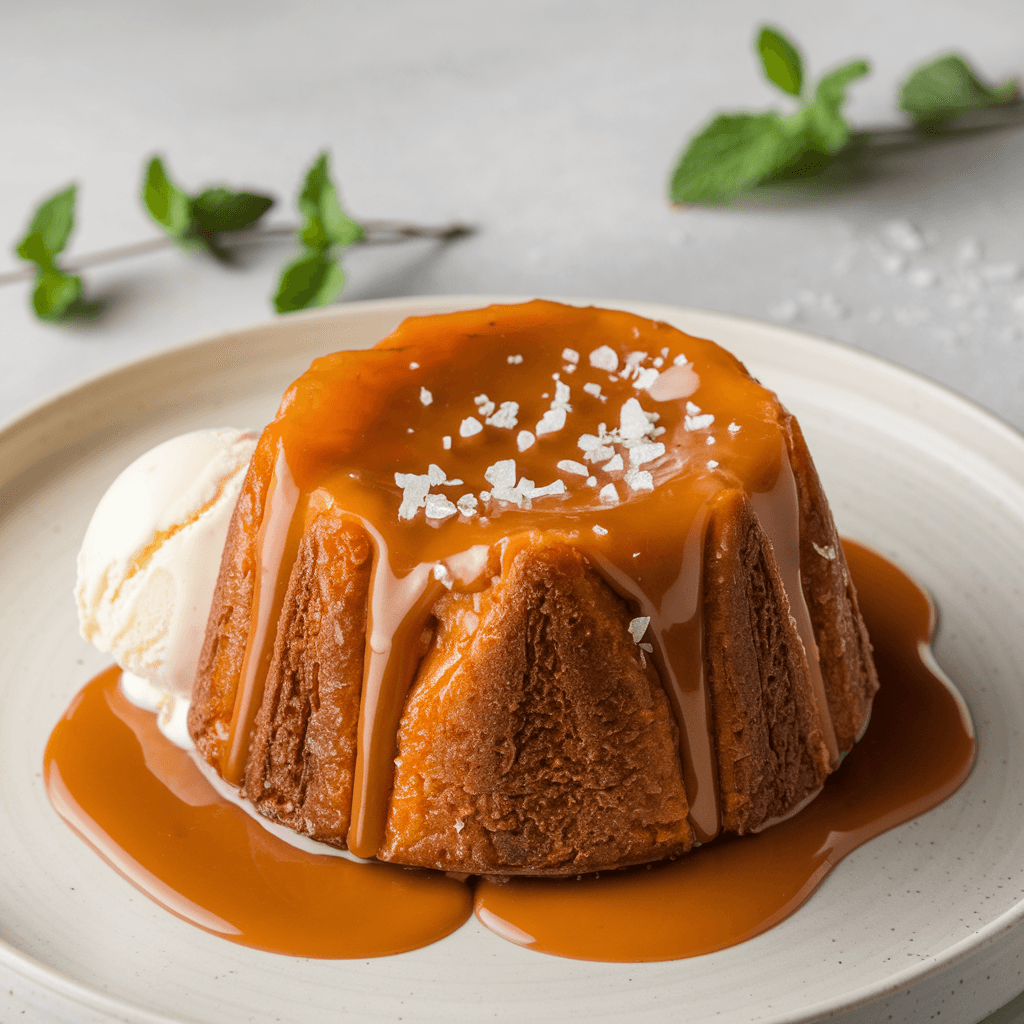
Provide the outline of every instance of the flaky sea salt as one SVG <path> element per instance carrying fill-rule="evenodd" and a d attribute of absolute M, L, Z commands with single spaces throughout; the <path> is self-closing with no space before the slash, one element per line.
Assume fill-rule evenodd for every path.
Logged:
<path fill-rule="evenodd" d="M 619 499 L 618 491 L 614 485 L 609 483 L 602 488 L 599 493 L 599 497 L 601 501 L 609 503 L 618 503 Z"/>
<path fill-rule="evenodd" d="M 647 391 L 657 380 L 660 375 L 659 370 L 652 367 L 638 369 L 636 376 L 633 382 L 633 388 Z"/>
<path fill-rule="evenodd" d="M 647 630 L 650 623 L 650 616 L 641 616 L 631 620 L 628 627 L 629 632 L 634 642 L 639 644 Z"/>
<path fill-rule="evenodd" d="M 578 446 L 584 453 L 584 458 L 589 462 L 603 462 L 611 458 L 614 454 L 614 448 L 603 444 L 600 439 L 594 435 L 584 434 L 578 440 Z"/>
<path fill-rule="evenodd" d="M 634 469 L 630 469 L 624 474 L 624 479 L 630 489 L 637 492 L 642 491 L 652 491 L 654 488 L 653 476 L 649 471 Z"/>
<path fill-rule="evenodd" d="M 688 431 L 696 431 L 705 429 L 714 423 L 715 419 L 714 414 L 705 414 L 692 416 L 688 415 L 684 417 L 684 428 Z"/>
<path fill-rule="evenodd" d="M 573 474 L 580 475 L 586 477 L 589 471 L 586 466 L 573 460 L 563 459 L 556 464 L 557 469 Z"/>
<path fill-rule="evenodd" d="M 613 373 L 617 370 L 619 362 L 616 352 L 610 347 L 605 345 L 598 348 L 592 351 L 589 356 L 589 362 L 592 367 Z"/>
<path fill-rule="evenodd" d="M 459 432 L 461 437 L 466 438 L 473 436 L 481 432 L 483 428 L 482 424 L 474 417 L 470 416 L 461 421 Z"/>
<path fill-rule="evenodd" d="M 442 445 L 444 450 L 450 450 L 452 445 L 452 439 L 450 435 L 445 435 L 442 439 Z"/>
<path fill-rule="evenodd" d="M 621 454 L 617 453 L 607 462 L 602 467 L 605 472 L 616 472 L 624 469 L 624 464 Z"/>
<path fill-rule="evenodd" d="M 638 467 L 648 462 L 650 462 L 664 455 L 666 450 L 663 443 L 658 442 L 656 443 L 643 443 L 633 446 L 629 451 L 629 458 L 631 466 Z"/>
<path fill-rule="evenodd" d="M 580 356 L 576 350 L 566 347 L 561 354 L 562 359 L 569 363 L 575 364 L 579 362 Z"/>
<path fill-rule="evenodd" d="M 621 407 L 620 416 L 619 434 L 623 440 L 639 440 L 650 430 L 651 424 L 639 401 L 635 398 L 630 398 Z"/>
<path fill-rule="evenodd" d="M 883 229 L 883 235 L 888 243 L 894 247 L 908 253 L 915 253 L 921 251 L 924 247 L 924 239 L 916 227 L 906 220 L 898 220 L 887 223 Z"/>
<path fill-rule="evenodd" d="M 516 354 L 507 356 L 507 363 L 511 365 L 515 365 L 522 364 L 523 360 L 523 356 L 520 354 Z"/>
<path fill-rule="evenodd" d="M 403 491 L 403 498 L 399 510 L 399 518 L 404 519 L 410 519 L 414 518 L 419 508 L 423 507 L 430 487 L 430 481 L 426 474 L 422 475 L 395 473 L 394 478 L 396 483 Z"/>
<path fill-rule="evenodd" d="M 455 504 L 446 497 L 442 495 L 428 494 L 425 500 L 425 514 L 427 519 L 434 520 L 444 520 L 457 513 L 458 510 Z"/>
<path fill-rule="evenodd" d="M 519 452 L 523 452 L 530 448 L 535 443 L 536 437 L 532 432 L 525 430 L 521 430 L 517 435 L 516 441 Z"/>
<path fill-rule="evenodd" d="M 477 407 L 478 414 L 486 418 L 490 416 L 494 411 L 496 407 L 494 402 L 490 400 L 485 393 L 474 398 L 474 402 Z"/>
<path fill-rule="evenodd" d="M 516 464 L 514 459 L 500 460 L 487 468 L 484 474 L 486 481 L 496 486 L 512 488 L 515 484 L 516 472 Z"/>
<path fill-rule="evenodd" d="M 486 421 L 488 425 L 506 429 L 513 429 L 517 424 L 517 418 L 519 407 L 518 403 L 514 402 L 502 402 L 498 410 L 488 417 Z"/>
<path fill-rule="evenodd" d="M 432 404 L 433 398 L 432 394 L 426 387 L 421 387 L 419 396 L 421 403 L 425 406 Z"/>
<path fill-rule="evenodd" d="M 604 536 L 608 534 L 608 530 L 600 525 L 595 525 L 591 528 L 595 534 L 599 536 Z"/>
<path fill-rule="evenodd" d="M 594 382 L 588 382 L 583 385 L 583 391 L 596 398 L 604 400 L 602 393 L 601 385 Z"/>
<path fill-rule="evenodd" d="M 535 486 L 532 481 L 521 479 L 517 489 L 524 499 L 530 500 L 547 496 L 557 495 L 566 493 L 566 488 L 563 480 L 557 480 L 547 485 L 540 487 Z"/>
<path fill-rule="evenodd" d="M 559 431 L 565 426 L 566 418 L 566 410 L 563 408 L 551 408 L 545 412 L 540 421 L 536 424 L 535 431 L 536 435 L 538 436 Z"/>

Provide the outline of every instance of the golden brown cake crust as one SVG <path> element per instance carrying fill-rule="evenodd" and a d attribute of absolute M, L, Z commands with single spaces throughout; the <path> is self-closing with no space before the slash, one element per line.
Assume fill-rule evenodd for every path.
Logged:
<path fill-rule="evenodd" d="M 202 756 L 213 765 L 219 765 L 229 737 L 238 684 L 247 646 L 257 567 L 257 537 L 264 510 L 272 468 L 263 449 L 258 446 L 251 461 L 230 523 L 188 715 L 188 728 Z"/>
<path fill-rule="evenodd" d="M 723 493 L 713 511 L 705 543 L 704 595 L 705 647 L 709 696 L 718 761 L 719 799 L 724 830 L 744 834 L 790 812 L 819 790 L 829 772 L 829 758 L 806 658 L 771 547 L 743 491 Z"/>
<path fill-rule="evenodd" d="M 866 728 L 873 698 L 880 686 L 871 653 L 871 646 L 841 543 L 830 508 L 799 425 L 791 414 L 785 412 L 782 421 L 786 434 L 790 460 L 797 485 L 800 516 L 800 569 L 804 594 L 814 629 L 828 704 L 839 750 L 842 754 L 850 749 Z"/>
<path fill-rule="evenodd" d="M 371 555 L 369 541 L 361 524 L 333 508 L 314 515 L 301 540 L 278 625 L 274 653 L 250 745 L 244 788 L 249 799 L 263 815 L 315 839 L 345 849 L 350 816 L 363 668 Z"/>
<path fill-rule="evenodd" d="M 439 603 L 437 637 L 409 697 L 399 733 L 399 753 L 382 860 L 484 874 L 573 874 L 650 861 L 686 851 L 693 843 L 679 757 L 678 731 L 656 673 L 629 636 L 630 611 L 578 552 L 563 544 L 542 543 L 521 548 L 502 579 L 474 600 L 472 595 L 452 595 Z"/>

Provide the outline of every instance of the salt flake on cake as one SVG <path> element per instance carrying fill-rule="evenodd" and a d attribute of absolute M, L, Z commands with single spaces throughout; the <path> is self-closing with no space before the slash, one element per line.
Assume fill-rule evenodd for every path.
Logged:
<path fill-rule="evenodd" d="M 427 494 L 425 501 L 425 515 L 428 520 L 442 521 L 458 513 L 456 505 L 443 495 Z"/>
<path fill-rule="evenodd" d="M 536 439 L 535 435 L 531 432 L 526 430 L 522 430 L 517 435 L 516 441 L 519 452 L 523 452 L 530 448 L 535 443 Z"/>
<path fill-rule="evenodd" d="M 611 347 L 604 345 L 592 351 L 589 356 L 589 360 L 591 367 L 613 373 L 617 370 L 619 363 L 618 357 L 615 351 Z"/>
<path fill-rule="evenodd" d="M 396 472 L 394 476 L 395 482 L 403 490 L 403 498 L 399 510 L 399 519 L 413 519 L 420 508 L 424 507 L 430 487 L 430 481 L 428 475 L 406 474 Z"/>
<path fill-rule="evenodd" d="M 624 475 L 624 479 L 631 490 L 636 492 L 645 491 L 652 491 L 654 488 L 653 476 L 649 471 L 634 469 L 629 469 Z"/>
<path fill-rule="evenodd" d="M 666 449 L 664 444 L 659 442 L 646 442 L 635 445 L 629 449 L 629 455 L 630 465 L 635 468 L 652 461 L 660 457 L 665 454 Z"/>
<path fill-rule="evenodd" d="M 513 429 L 517 424 L 517 418 L 519 407 L 517 402 L 502 402 L 498 410 L 491 415 L 486 420 L 487 424 L 493 426 L 506 429 Z"/>
<path fill-rule="evenodd" d="M 535 431 L 537 436 L 556 432 L 564 428 L 566 421 L 566 410 L 563 408 L 551 408 L 545 412 L 540 421 L 536 424 Z"/>

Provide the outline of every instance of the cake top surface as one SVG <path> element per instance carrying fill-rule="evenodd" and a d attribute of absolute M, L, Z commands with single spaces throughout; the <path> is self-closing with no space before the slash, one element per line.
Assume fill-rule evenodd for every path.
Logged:
<path fill-rule="evenodd" d="M 622 312 L 537 301 L 432 317 L 410 318 L 372 350 L 340 352 L 320 359 L 289 390 L 263 444 L 282 444 L 295 485 L 308 494 L 319 489 L 385 536 L 393 570 L 400 575 L 423 561 L 435 561 L 523 530 L 556 530 L 607 553 L 621 540 L 677 526 L 688 505 L 706 503 L 722 490 L 739 487 L 751 492 L 770 490 L 779 472 L 781 453 L 777 399 L 749 376 L 739 361 L 711 341 L 691 337 L 670 326 Z"/>

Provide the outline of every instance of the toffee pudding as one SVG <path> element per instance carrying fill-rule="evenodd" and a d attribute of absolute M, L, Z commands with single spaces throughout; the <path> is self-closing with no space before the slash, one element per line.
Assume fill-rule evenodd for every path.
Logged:
<path fill-rule="evenodd" d="M 408 320 L 373 349 L 324 356 L 292 385 L 255 449 L 230 525 L 189 713 L 189 730 L 203 759 L 262 815 L 303 835 L 362 857 L 465 874 L 568 876 L 673 858 L 721 833 L 755 833 L 794 814 L 814 798 L 865 729 L 878 683 L 866 630 L 829 508 L 796 420 L 729 354 L 713 343 L 628 313 L 537 302 Z"/>

